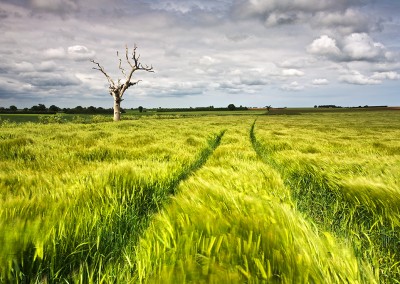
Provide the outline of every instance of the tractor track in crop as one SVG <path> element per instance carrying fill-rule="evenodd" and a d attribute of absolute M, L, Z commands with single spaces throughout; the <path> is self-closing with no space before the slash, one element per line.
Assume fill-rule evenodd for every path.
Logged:
<path fill-rule="evenodd" d="M 316 224 L 320 231 L 330 231 L 340 238 L 350 239 L 355 253 L 365 261 L 370 262 L 372 266 L 379 270 L 382 283 L 391 283 L 400 276 L 399 271 L 391 271 L 392 266 L 399 265 L 400 259 L 398 252 L 400 241 L 399 227 L 393 221 L 384 219 L 366 205 L 353 202 L 344 194 L 340 185 L 335 183 L 334 187 L 326 180 L 314 180 L 314 174 L 310 169 L 304 173 L 288 173 L 281 165 L 276 162 L 272 156 L 273 153 L 268 151 L 262 143 L 258 141 L 254 130 L 257 120 L 255 120 L 251 126 L 249 133 L 251 143 L 254 150 L 262 161 L 269 165 L 281 175 L 285 185 L 290 189 L 292 197 L 296 204 L 297 209 L 304 214 L 313 222 Z M 379 264 L 373 262 L 372 258 L 379 258 Z M 385 255 L 392 256 L 387 259 L 381 257 Z M 377 248 L 381 253 L 376 253 Z"/>
<path fill-rule="evenodd" d="M 40 278 L 47 279 L 51 282 L 73 282 L 71 276 L 83 266 L 87 265 L 87 271 L 93 271 L 91 276 L 99 280 L 101 275 L 94 275 L 101 272 L 101 266 L 108 262 L 122 261 L 123 251 L 128 247 L 134 247 L 142 234 L 150 224 L 153 215 L 160 211 L 171 196 L 176 194 L 180 183 L 187 179 L 202 167 L 218 147 L 225 132 L 225 129 L 209 137 L 205 146 L 196 155 L 194 161 L 175 172 L 169 181 L 155 181 L 137 189 L 131 175 L 117 172 L 111 172 L 106 175 L 103 187 L 111 188 L 114 192 L 113 196 L 101 196 L 105 205 L 115 202 L 119 203 L 120 210 L 107 217 L 109 222 L 100 220 L 90 225 L 94 230 L 73 243 L 64 243 L 70 238 L 66 235 L 59 238 L 52 248 L 60 257 L 54 259 L 45 257 L 41 259 L 34 257 L 35 252 L 34 244 L 29 245 L 21 254 L 23 262 L 32 264 L 26 267 L 16 263 L 16 270 L 20 275 L 11 275 L 6 279 L 13 280 L 20 279 L 25 283 L 33 282 Z M 92 185 L 88 183 L 88 190 L 99 191 L 94 180 Z M 80 253 L 83 257 L 75 257 Z M 2 278 L 0 274 L 0 283 Z"/>
<path fill-rule="evenodd" d="M 175 194 L 178 186 L 181 182 L 185 180 L 194 173 L 202 167 L 217 148 L 220 144 L 222 138 L 227 130 L 222 130 L 220 133 L 216 134 L 213 138 L 208 140 L 208 146 L 202 149 L 196 160 L 185 170 L 180 173 L 174 181 L 170 184 L 168 192 L 171 194 Z"/>

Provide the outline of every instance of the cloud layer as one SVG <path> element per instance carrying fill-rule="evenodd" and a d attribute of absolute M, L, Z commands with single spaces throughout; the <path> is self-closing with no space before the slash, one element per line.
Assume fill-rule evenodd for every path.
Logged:
<path fill-rule="evenodd" d="M 353 33 L 342 38 L 338 47 L 337 40 L 326 35 L 323 35 L 317 39 L 316 39 L 308 46 L 307 51 L 312 54 L 315 55 L 325 56 L 333 60 L 350 61 L 373 61 L 380 62 L 390 60 L 391 54 L 381 42 L 374 42 L 372 38 L 366 33 Z"/>
<path fill-rule="evenodd" d="M 137 43 L 141 62 L 154 66 L 155 73 L 135 73 L 135 80 L 142 79 L 139 85 L 128 90 L 124 101 L 126 108 L 141 105 L 148 107 L 175 107 L 206 105 L 225 106 L 231 103 L 250 106 L 280 105 L 351 104 L 400 104 L 398 96 L 394 95 L 400 84 L 400 45 L 398 41 L 400 28 L 400 7 L 395 0 L 374 1 L 370 0 L 187 0 L 121 1 L 92 0 L 84 1 L 5 0 L 0 3 L 0 30 L 2 34 L 0 49 L 0 105 L 7 107 L 12 104 L 22 107 L 40 103 L 64 106 L 89 105 L 112 107 L 106 78 L 94 68 L 89 59 L 97 60 L 115 80 L 122 78 L 117 53 L 124 55 L 126 43 L 131 48 Z M 371 86 L 380 93 L 363 98 L 355 94 L 365 92 Z M 356 89 L 341 95 L 349 86 Z"/>

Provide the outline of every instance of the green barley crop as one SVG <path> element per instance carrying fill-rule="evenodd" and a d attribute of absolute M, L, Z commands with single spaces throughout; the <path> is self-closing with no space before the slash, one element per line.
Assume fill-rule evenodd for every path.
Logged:
<path fill-rule="evenodd" d="M 384 113 L 311 114 L 294 117 L 262 117 L 257 121 L 253 130 L 253 145 L 265 162 L 272 166 L 281 173 L 285 180 L 285 184 L 290 187 L 299 210 L 306 212 L 321 229 L 331 231 L 349 242 L 358 256 L 373 265 L 376 274 L 382 283 L 394 283 L 400 278 L 399 252 L 400 234 L 400 174 L 400 115 L 395 112 L 382 112 Z"/>
<path fill-rule="evenodd" d="M 0 259 L 0 281 L 21 281 L 25 282 L 48 281 L 56 282 L 75 278 L 85 268 L 87 277 L 101 277 L 101 267 L 107 262 L 118 258 L 126 243 L 134 241 L 145 227 L 149 215 L 157 209 L 175 189 L 179 181 L 202 164 L 219 141 L 219 136 L 213 137 L 213 133 L 204 128 L 194 128 L 190 121 L 181 121 L 173 126 L 167 121 L 137 121 L 132 122 L 79 125 L 71 124 L 49 124 L 45 125 L 21 124 L 18 128 L 3 126 L 0 143 L 1 160 L 0 165 L 0 241 L 2 248 Z"/>
<path fill-rule="evenodd" d="M 154 283 L 183 283 L 187 282 L 204 283 L 258 283 L 262 282 L 293 283 L 356 283 L 365 282 L 374 283 L 375 279 L 369 266 L 356 258 L 352 251 L 327 232 L 319 233 L 313 225 L 309 224 L 295 208 L 290 196 L 290 192 L 285 186 L 278 173 L 272 168 L 262 163 L 251 148 L 248 132 L 251 121 L 239 123 L 234 119 L 227 129 L 220 146 L 209 159 L 205 166 L 178 187 L 179 193 L 157 216 L 141 239 L 138 247 L 127 253 L 131 265 L 118 271 L 121 282 L 127 281 L 132 273 L 136 276 L 135 281 Z"/>
<path fill-rule="evenodd" d="M 223 115 L 219 116 L 151 115 L 115 123 L 102 122 L 101 118 L 59 123 L 43 119 L 42 124 L 3 122 L 0 127 L 0 282 L 33 283 L 185 283 L 396 283 L 400 277 L 399 258 L 399 232 L 400 115 L 395 112 L 307 114 L 292 116 L 259 116 L 254 125 L 254 116 Z"/>

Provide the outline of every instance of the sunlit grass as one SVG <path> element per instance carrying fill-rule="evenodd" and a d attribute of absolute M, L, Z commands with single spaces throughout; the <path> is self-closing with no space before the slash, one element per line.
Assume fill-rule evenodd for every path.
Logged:
<path fill-rule="evenodd" d="M 265 162 L 272 166 L 281 173 L 291 190 L 299 210 L 307 213 L 320 228 L 331 231 L 348 241 L 353 247 L 357 255 L 375 267 L 375 273 L 381 281 L 391 283 L 400 277 L 399 255 L 400 201 L 400 157 L 398 151 L 400 144 L 400 116 L 397 112 L 386 113 L 305 115 L 300 117 L 287 117 L 283 119 L 259 117 L 255 125 L 253 145 Z"/>
<path fill-rule="evenodd" d="M 317 229 L 307 222 L 295 208 L 290 196 L 290 192 L 285 186 L 278 173 L 272 168 L 262 163 L 251 148 L 248 133 L 249 120 L 234 127 L 230 125 L 219 147 L 203 168 L 179 187 L 179 193 L 153 221 L 141 240 L 136 255 L 128 252 L 132 270 L 123 270 L 118 273 L 122 277 L 134 272 L 139 282 L 176 283 L 190 282 L 203 283 L 256 283 L 265 281 L 283 283 L 317 283 L 368 282 L 373 283 L 375 279 L 368 265 L 357 260 L 351 249 L 342 244 L 328 232 L 319 233 Z"/>
<path fill-rule="evenodd" d="M 294 116 L 259 116 L 254 124 L 256 116 L 209 116 L 151 115 L 113 123 L 97 121 L 48 122 L 19 124 L 7 122 L 1 124 L 0 149 L 0 282 L 41 283 L 185 283 L 395 283 L 399 280 L 400 164 L 400 115 L 395 112 L 364 112 L 360 113 L 313 113 Z"/>
<path fill-rule="evenodd" d="M 0 276 L 2 280 L 18 279 L 29 282 L 35 281 L 35 277 L 56 281 L 71 278 L 82 266 L 95 276 L 100 272 L 92 267 L 99 267 L 112 259 L 117 259 L 126 242 L 136 240 L 146 224 L 149 214 L 156 211 L 169 195 L 173 193 L 179 181 L 184 178 L 201 165 L 218 142 L 218 130 L 214 133 L 205 128 L 201 129 L 193 129 L 191 122 L 182 120 L 179 125 L 164 121 L 147 121 L 125 122 L 115 125 L 109 123 L 84 125 L 67 124 L 59 125 L 19 125 L 18 129 L 3 126 L 0 147 L 2 156 L 0 182 L 0 240 L 2 247 Z"/>

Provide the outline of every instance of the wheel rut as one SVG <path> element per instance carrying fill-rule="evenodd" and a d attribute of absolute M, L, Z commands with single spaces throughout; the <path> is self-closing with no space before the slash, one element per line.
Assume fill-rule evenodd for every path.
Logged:
<path fill-rule="evenodd" d="M 359 256 L 358 262 L 364 261 L 371 264 L 375 269 L 383 271 L 389 267 L 394 262 L 398 264 L 400 259 L 397 255 L 400 238 L 399 229 L 398 225 L 394 225 L 390 220 L 386 220 L 356 198 L 352 200 L 351 196 L 345 194 L 346 191 L 334 180 L 329 180 L 329 176 L 321 178 L 321 174 L 315 168 L 304 165 L 305 168 L 301 172 L 291 171 L 285 168 L 274 160 L 273 155 L 257 138 L 255 132 L 255 126 L 256 122 L 255 120 L 250 129 L 249 134 L 253 149 L 264 163 L 270 166 L 280 174 L 283 178 L 285 186 L 290 190 L 292 198 L 296 204 L 296 208 L 305 215 L 307 219 L 316 224 L 320 232 L 328 231 L 344 242 L 349 243 L 353 248 L 355 255 Z M 391 272 L 391 275 L 383 275 L 384 279 L 398 279 L 399 272 Z M 371 263 L 371 259 L 381 258 L 381 263 Z"/>

